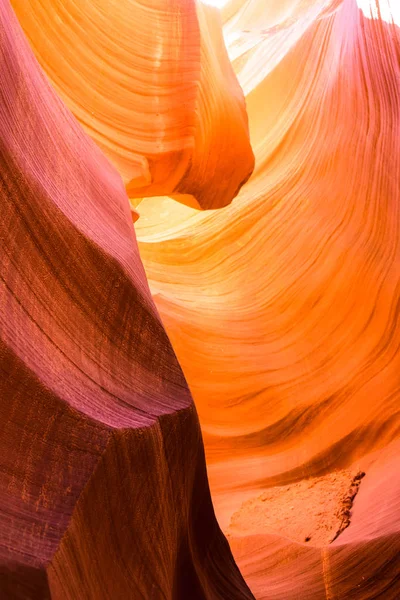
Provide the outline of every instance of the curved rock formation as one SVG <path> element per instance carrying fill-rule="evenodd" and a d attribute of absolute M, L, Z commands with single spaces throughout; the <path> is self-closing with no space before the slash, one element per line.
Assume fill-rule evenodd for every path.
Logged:
<path fill-rule="evenodd" d="M 184 377 L 152 301 L 137 247 L 128 201 L 121 178 L 53 92 L 37 64 L 7 0 L 0 0 L 0 190 L 2 213 L 0 233 L 0 597 L 9 600 L 136 598 L 157 599 L 253 598 L 235 564 L 227 542 L 217 525 L 209 493 L 202 440 L 197 415 Z"/>
<path fill-rule="evenodd" d="M 108 0 L 12 0 L 12 4 L 40 63 L 64 101 L 121 173 L 134 204 L 143 196 L 171 195 L 187 204 L 207 209 L 220 207 L 229 203 L 252 172 L 254 157 L 249 143 L 247 117 L 242 91 L 237 82 L 223 42 L 219 14 L 214 8 L 192 0 L 119 0 L 112 3 Z"/>
<path fill-rule="evenodd" d="M 396 600 L 400 594 L 399 476 L 400 214 L 400 32 L 394 22 L 396 0 L 229 0 L 222 12 L 228 55 L 245 94 L 256 164 L 254 175 L 228 208 L 209 214 L 175 203 L 168 195 L 192 205 L 192 194 L 203 208 L 225 206 L 252 169 L 243 99 L 227 60 L 214 8 L 185 0 L 120 0 L 111 19 L 107 1 L 11 0 L 33 48 L 54 86 L 93 138 L 117 166 L 140 215 L 136 230 L 150 288 L 195 399 L 204 436 L 211 488 L 217 516 L 241 570 L 257 600 Z M 3 537 L 16 545 L 15 578 L 3 577 L 17 591 L 22 570 L 31 587 L 43 582 L 57 598 L 76 598 L 83 580 L 91 596 L 214 598 L 234 599 L 250 597 L 214 520 L 208 494 L 198 425 L 185 382 L 151 301 L 136 248 L 124 194 L 118 178 L 57 100 L 43 105 L 44 81 L 37 88 L 10 70 L 16 59 L 5 61 L 9 87 L 30 95 L 23 105 L 5 100 L 2 136 L 11 170 L 5 182 L 21 191 L 5 198 L 29 198 L 19 213 L 5 221 L 5 241 L 24 253 L 5 260 L 7 311 L 3 311 L 4 366 L 22 382 L 33 373 L 35 386 L 31 405 L 40 418 L 21 436 L 19 422 L 30 386 L 18 393 L 6 419 L 15 428 L 1 440 L 19 440 L 19 454 L 3 467 L 4 498 L 17 498 L 3 513 Z M 35 521 L 18 536 L 28 505 L 60 529 L 40 531 Z M 62 542 L 58 490 L 66 490 L 72 516 Z M 81 478 L 72 483 L 60 468 L 67 445 Z M 19 127 L 28 114 L 31 131 L 45 130 L 27 150 Z M 147 528 L 135 521 L 135 539 L 125 510 L 133 497 Z M 39 415 L 79 415 L 81 430 L 72 437 L 72 426 Z M 156 491 L 155 496 L 140 494 L 123 475 L 139 470 L 140 486 Z M 36 468 L 50 474 L 40 490 L 34 488 Z M 33 60 L 23 51 L 21 73 L 31 74 Z M 51 111 L 60 110 L 46 152 Z M 39 438 L 55 450 L 47 462 Z M 118 565 L 118 583 L 103 572 Z M 119 514 L 121 528 L 102 518 Z M 41 561 L 28 561 L 34 546 Z M 93 499 L 102 498 L 98 512 L 93 512 Z M 110 496 L 109 487 L 120 487 L 120 495 Z M 12 471 L 29 474 L 20 482 Z M 138 469 L 146 460 L 155 469 Z M 64 345 L 52 351 L 51 340 Z M 14 296 L 32 301 L 19 305 Z"/>
<path fill-rule="evenodd" d="M 356 2 L 294 1 L 270 3 L 254 0 L 241 3 L 234 0 L 224 9 L 227 48 L 245 93 L 256 164 L 254 175 L 233 204 L 219 214 L 203 215 L 164 200 L 157 214 L 157 200 L 142 202 L 137 229 L 139 246 L 154 297 L 195 398 L 203 430 L 212 494 L 221 526 L 231 533 L 230 542 L 239 566 L 257 599 L 298 599 L 395 599 L 400 595 L 398 514 L 400 497 L 396 469 L 400 428 L 399 415 L 400 329 L 398 315 L 400 276 L 399 218 L 400 196 L 400 166 L 399 29 L 395 24 L 374 18 Z M 231 518 L 239 511 L 244 524 L 247 502 L 275 489 L 346 470 L 366 472 L 351 511 L 350 526 L 331 544 L 315 545 L 313 532 L 306 531 L 310 511 L 319 512 L 318 506 L 302 502 L 303 539 L 290 539 L 290 529 L 278 522 L 268 532 L 232 531 Z M 168 211 L 172 216 L 167 224 L 161 213 Z"/>

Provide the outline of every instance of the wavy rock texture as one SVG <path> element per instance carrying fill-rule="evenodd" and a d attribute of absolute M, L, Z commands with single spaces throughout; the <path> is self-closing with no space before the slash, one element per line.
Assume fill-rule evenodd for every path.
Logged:
<path fill-rule="evenodd" d="M 399 536 L 400 480 L 398 473 L 400 340 L 399 317 L 400 262 L 399 243 L 399 100 L 400 29 L 391 22 L 395 2 L 366 0 L 230 0 L 222 12 L 229 56 L 245 94 L 256 165 L 254 174 L 232 205 L 216 213 L 201 213 L 172 201 L 168 194 L 190 203 L 192 193 L 202 207 L 224 206 L 251 170 L 241 95 L 227 62 L 214 9 L 187 2 L 115 2 L 112 20 L 107 2 L 12 1 L 35 53 L 58 91 L 85 127 L 119 169 L 141 215 L 136 228 L 150 288 L 193 393 L 202 425 L 214 502 L 221 527 L 230 533 L 230 546 L 257 600 L 347 600 L 398 599 L 400 592 Z M 360 471 L 366 472 L 350 510 L 350 524 L 331 544 L 297 539 L 282 525 L 253 531 L 245 507 L 259 496 L 273 497 L 277 487 L 307 487 L 307 480 Z M 119 432 L 118 423 L 104 453 L 97 433 L 96 450 L 103 458 L 78 503 L 68 531 L 48 572 L 53 591 L 77 597 L 70 571 L 78 573 L 88 547 L 103 549 L 113 530 L 105 533 L 87 507 L 101 488 L 109 513 L 125 515 L 126 481 L 118 498 L 109 499 L 104 490 L 114 485 L 112 463 L 130 471 L 135 451 L 141 453 L 142 445 Z M 207 557 L 196 577 L 177 558 L 172 571 L 170 545 L 157 560 L 157 591 L 175 579 L 171 573 L 188 572 L 191 580 L 180 582 L 182 597 L 248 597 L 212 519 L 204 518 L 219 545 L 212 557 L 197 540 L 191 555 Z M 82 215 L 73 222 L 110 237 L 106 254 L 121 253 L 112 201 L 97 201 L 108 190 L 98 172 L 88 180 L 101 189 L 84 208 L 78 203 Z M 128 309 L 115 311 L 122 337 L 115 337 L 105 370 L 93 367 L 106 391 L 128 360 Z M 171 428 L 165 449 L 185 464 L 174 474 L 194 489 L 191 457 L 183 456 Z M 157 498 L 170 517 L 157 521 L 151 533 L 170 523 L 180 502 L 168 485 L 155 487 L 174 499 Z M 101 307 L 114 291 L 102 271 L 95 281 Z M 65 308 L 72 339 L 94 339 L 93 329 L 78 327 Z M 232 587 L 215 589 L 220 556 Z M 154 550 L 147 538 L 137 541 L 145 563 Z M 220 172 L 226 160 L 235 175 L 227 189 Z M 124 263 L 126 272 L 141 268 L 133 249 Z M 307 523 L 315 506 L 305 500 L 299 520 Z M 177 379 L 157 383 L 174 399 Z M 137 283 L 154 314 L 142 273 Z M 117 592 L 122 595 L 131 564 L 126 564 Z M 167 400 L 157 427 L 172 418 Z M 94 579 L 99 586 L 111 585 L 101 570 Z M 163 365 L 175 360 L 166 342 Z M 234 514 L 241 515 L 242 531 L 231 526 Z M 115 406 L 100 390 L 98 405 Z M 98 568 L 95 557 L 78 578 Z M 63 382 L 71 370 L 61 367 L 56 382 Z M 78 355 L 87 367 L 99 356 Z M 59 277 L 44 289 L 53 297 Z M 179 415 L 192 411 L 187 395 Z M 121 383 L 129 387 L 132 374 L 124 371 Z M 178 23 L 175 44 L 171 46 L 172 23 Z M 218 129 L 214 111 L 228 120 Z M 138 305 L 126 294 L 122 306 Z M 232 162 L 235 155 L 246 168 L 237 169 Z M 213 88 L 216 80 L 225 84 L 225 92 Z M 157 385 L 146 377 L 146 393 Z M 142 194 L 165 196 L 140 201 Z M 117 407 L 127 419 L 132 409 Z M 13 328 L 15 344 L 23 344 Z M 160 101 L 166 112 L 154 109 Z M 29 206 L 40 196 L 31 194 Z M 181 543 L 184 558 L 188 541 Z M 39 498 L 48 498 L 47 487 Z"/>
<path fill-rule="evenodd" d="M 244 576 L 258 599 L 396 599 L 400 595 L 399 524 L 400 497 L 398 465 L 400 355 L 399 350 L 400 250 L 399 246 L 400 168 L 399 28 L 386 17 L 391 4 L 380 2 L 380 12 L 386 19 L 371 19 L 367 3 L 310 1 L 269 2 L 232 0 L 224 10 L 226 40 L 234 68 L 245 91 L 256 166 L 254 175 L 233 204 L 219 213 L 203 214 L 173 204 L 169 199 L 148 199 L 139 204 L 138 241 L 152 292 L 195 399 L 203 430 L 212 492 L 220 524 L 227 531 L 232 515 L 248 500 L 275 486 L 289 485 L 344 469 L 362 469 L 366 474 L 352 508 L 350 525 L 332 544 L 319 546 L 294 540 L 283 533 L 231 536 L 230 543 Z M 303 520 L 313 507 L 304 505 Z"/>
<path fill-rule="evenodd" d="M 37 64 L 7 0 L 0 0 L 0 196 L 1 200 L 0 247 L 0 597 L 9 600 L 138 598 L 155 599 L 253 598 L 235 564 L 228 545 L 215 520 L 208 487 L 203 447 L 198 420 L 186 382 L 152 300 L 138 252 L 128 201 L 121 178 L 53 92 Z"/>
<path fill-rule="evenodd" d="M 63 99 L 88 132 L 120 171 L 134 205 L 144 196 L 170 195 L 187 204 L 203 208 L 218 208 L 229 203 L 252 172 L 254 160 L 248 137 L 248 126 L 243 94 L 234 74 L 224 45 L 218 10 L 191 0 L 82 0 L 12 0 L 12 4 L 40 63 Z"/>

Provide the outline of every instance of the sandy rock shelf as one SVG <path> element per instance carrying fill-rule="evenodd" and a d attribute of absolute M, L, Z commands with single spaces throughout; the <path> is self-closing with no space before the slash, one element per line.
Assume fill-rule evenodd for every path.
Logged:
<path fill-rule="evenodd" d="M 232 515 L 228 533 L 233 536 L 266 533 L 277 533 L 300 543 L 307 543 L 314 546 L 324 546 L 337 539 L 341 532 L 348 527 L 351 521 L 351 513 L 356 496 L 365 473 L 356 469 L 335 471 L 325 476 L 306 479 L 286 486 L 274 487 L 265 491 L 259 496 L 244 502 L 239 510 Z"/>

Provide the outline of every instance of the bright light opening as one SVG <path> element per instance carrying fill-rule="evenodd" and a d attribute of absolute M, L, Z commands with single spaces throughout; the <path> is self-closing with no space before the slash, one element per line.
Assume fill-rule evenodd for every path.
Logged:
<path fill-rule="evenodd" d="M 379 15 L 377 6 L 379 5 L 380 9 L 381 18 L 388 23 L 394 23 L 400 26 L 400 0 L 356 0 L 358 6 L 366 17 L 372 19 L 378 19 Z M 216 7 L 220 9 L 227 5 L 230 0 L 200 0 L 205 4 Z"/>
<path fill-rule="evenodd" d="M 357 4 L 367 18 L 374 19 L 379 19 L 378 5 L 380 10 L 380 15 L 383 20 L 389 23 L 393 23 L 400 25 L 400 0 L 357 0 Z"/>
<path fill-rule="evenodd" d="M 202 0 L 202 3 L 205 4 L 216 7 L 220 9 L 227 5 L 230 0 Z"/>

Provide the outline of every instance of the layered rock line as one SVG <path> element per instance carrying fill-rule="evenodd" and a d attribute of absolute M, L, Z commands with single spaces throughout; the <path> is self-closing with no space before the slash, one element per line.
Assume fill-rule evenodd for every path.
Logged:
<path fill-rule="evenodd" d="M 400 35 L 394 19 L 395 0 L 284 0 L 230 0 L 223 12 L 225 38 L 232 65 L 245 95 L 256 164 L 253 176 L 229 207 L 210 214 L 180 205 L 167 196 L 142 200 L 136 231 L 152 294 L 195 398 L 204 436 L 212 493 L 220 526 L 230 532 L 229 544 L 248 585 L 258 600 L 397 600 L 400 594 L 399 361 L 400 206 L 399 79 Z M 201 442 L 187 443 L 189 457 L 180 451 L 181 419 L 186 418 L 195 441 L 201 438 L 184 380 L 150 299 L 131 229 L 128 211 L 115 205 L 124 193 L 114 172 L 92 146 L 85 146 L 73 173 L 95 160 L 94 177 L 81 176 L 92 191 L 78 203 L 66 165 L 51 167 L 55 151 L 40 162 L 64 183 L 46 188 L 55 206 L 97 251 L 92 261 L 65 232 L 64 258 L 57 266 L 57 285 L 48 274 L 40 287 L 52 312 L 56 295 L 79 298 L 79 311 L 63 300 L 49 333 L 40 320 L 42 305 L 35 303 L 39 329 L 63 339 L 62 352 L 29 352 L 13 324 L 18 316 L 33 341 L 39 335 L 14 302 L 4 323 L 4 364 L 12 364 L 8 351 L 55 396 L 99 429 L 76 436 L 88 448 L 79 475 L 69 493 L 75 498 L 66 534 L 48 550 L 53 556 L 46 571 L 26 561 L 15 565 L 14 589 L 22 568 L 31 586 L 47 585 L 56 597 L 76 598 L 81 579 L 91 594 L 126 594 L 130 580 L 140 595 L 223 598 L 249 597 L 215 522 L 204 482 Z M 189 2 L 117 1 L 112 16 L 109 2 L 12 1 L 39 61 L 63 99 L 119 170 L 134 205 L 145 195 L 163 194 L 205 208 L 225 206 L 251 171 L 243 99 L 227 59 L 214 9 Z M 259 498 L 275 498 L 280 488 L 308 490 L 314 481 L 322 494 L 316 500 L 327 506 L 323 483 L 359 471 L 365 475 L 349 506 L 335 487 L 346 520 L 326 540 L 303 527 L 320 515 L 312 500 L 296 501 L 301 539 L 270 516 L 255 532 L 246 511 Z M 150 525 L 134 537 L 146 565 L 159 530 L 178 517 L 188 528 L 172 527 L 151 572 L 139 575 L 130 562 L 118 561 L 120 578 L 113 589 L 97 553 L 116 565 L 116 547 L 132 545 L 129 537 L 119 540 L 125 530 L 127 497 L 132 497 Z M 136 456 L 158 456 L 162 446 L 167 467 L 178 460 L 174 476 L 184 479 L 188 496 L 175 496 L 164 467 L 152 468 L 150 488 L 160 494 L 150 503 L 132 493 L 122 474 L 136 472 L 141 482 L 149 476 L 136 466 Z M 23 501 L 32 496 L 39 507 L 51 497 L 49 485 L 33 495 L 30 476 L 16 488 L 15 478 L 7 482 L 7 495 L 17 489 Z M 52 257 L 56 218 L 41 198 L 51 236 L 41 234 Z M 119 531 L 90 508 L 99 496 L 101 511 L 119 514 L 123 528 Z M 25 440 L 13 430 L 7 440 L 19 439 L 26 465 L 41 463 Z M 16 170 L 18 186 L 40 170 L 35 161 Z M 15 106 L 21 116 L 5 131 L 9 148 L 28 108 Z M 81 315 L 115 302 L 120 306 L 96 313 L 89 328 Z M 198 489 L 206 490 L 201 520 L 193 507 Z M 58 145 L 72 139 L 72 147 L 88 139 L 67 131 Z M 119 265 L 134 281 L 133 288 L 118 279 Z M 72 246 L 86 259 L 76 262 L 65 249 Z M 130 320 L 131 306 L 142 324 L 137 332 Z M 28 556 L 32 537 L 17 538 Z M 12 270 L 8 286 L 23 286 Z M 88 292 L 82 270 L 96 282 Z M 23 149 L 8 161 L 27 161 Z M 110 497 L 109 487 L 121 487 L 120 495 Z M 36 207 L 40 194 L 34 193 L 28 204 Z M 77 364 L 90 381 L 71 369 Z M 86 353 L 77 350 L 95 340 Z M 59 188 L 69 199 L 57 200 Z M 153 504 L 163 507 L 163 521 Z M 60 539 L 54 530 L 44 538 Z M 146 370 L 153 359 L 161 364 Z M 53 464 L 61 460 L 57 449 Z"/>
<path fill-rule="evenodd" d="M 222 37 L 221 23 L 218 11 L 195 0 L 117 0 L 69 0 L 63 3 L 56 0 L 12 0 L 12 4 L 41 65 L 63 100 L 120 172 L 134 206 L 144 196 L 172 195 L 184 203 L 201 208 L 217 208 L 229 204 L 252 172 L 254 159 L 248 136 L 248 125 L 243 93 L 234 74 Z"/>
<path fill-rule="evenodd" d="M 0 268 L 0 597 L 12 600 L 140 598 L 155 599 L 253 598 L 237 568 L 228 545 L 215 520 L 207 479 L 202 439 L 197 416 L 187 384 L 151 298 L 134 233 L 128 199 L 121 178 L 52 90 L 39 66 L 7 0 L 0 0 Z"/>
<path fill-rule="evenodd" d="M 400 330 L 399 324 L 400 256 L 399 239 L 400 175 L 399 27 L 380 18 L 370 19 L 355 0 L 340 2 L 296 1 L 268 3 L 256 0 L 240 3 L 233 0 L 225 9 L 228 50 L 245 93 L 256 166 L 254 174 L 232 205 L 218 213 L 204 215 L 163 202 L 163 210 L 174 216 L 168 223 L 157 215 L 157 201 L 142 202 L 136 234 L 153 295 L 192 391 L 202 424 L 212 493 L 220 524 L 227 531 L 232 516 L 244 503 L 274 488 L 348 469 L 367 473 L 352 507 L 350 524 L 332 544 L 320 547 L 276 533 L 229 538 L 238 563 L 257 599 L 334 599 L 399 598 L 399 476 L 395 474 L 400 430 L 399 414 Z M 313 508 L 304 505 L 303 520 Z"/>

